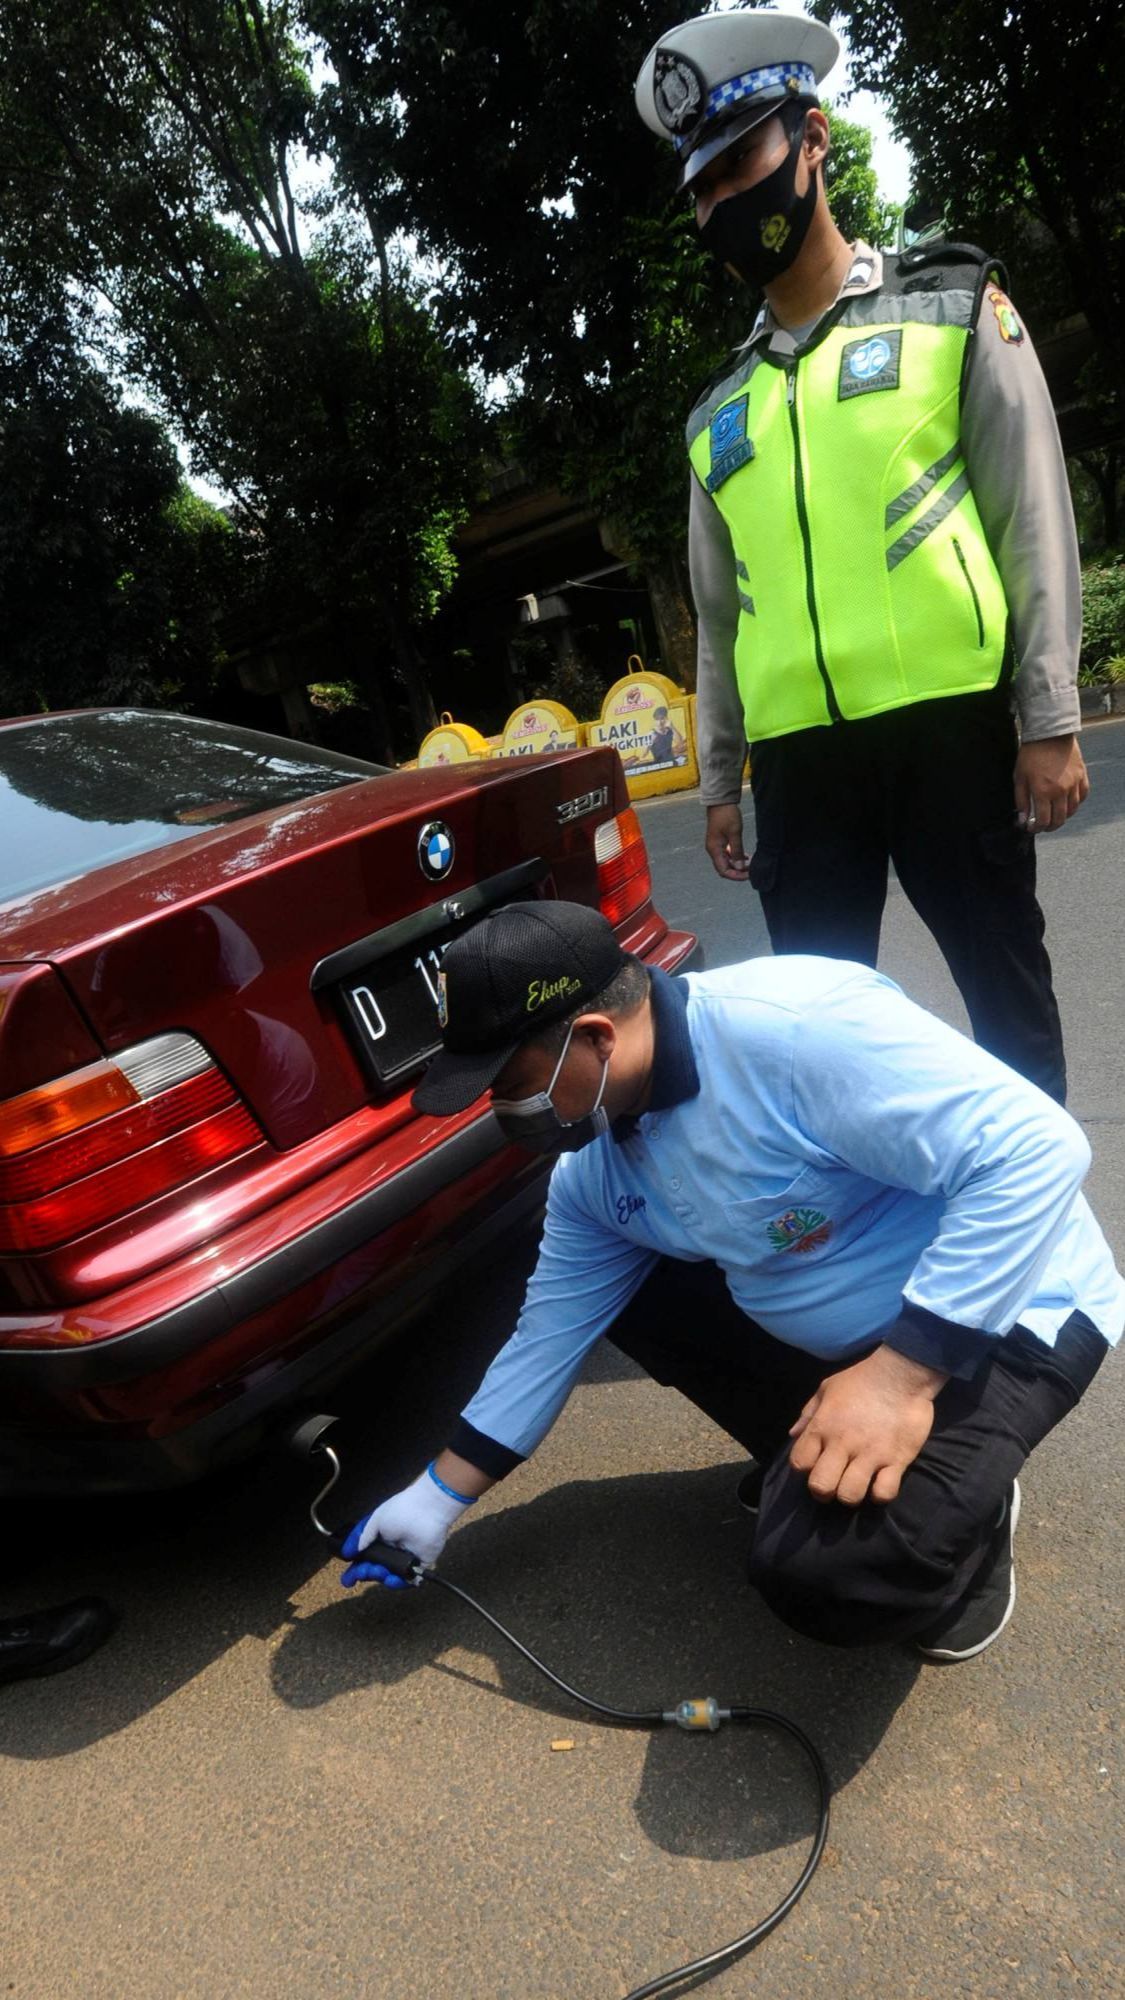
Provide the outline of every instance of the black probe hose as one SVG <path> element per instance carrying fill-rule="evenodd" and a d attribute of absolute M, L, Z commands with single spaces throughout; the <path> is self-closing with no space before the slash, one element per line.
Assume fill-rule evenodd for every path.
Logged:
<path fill-rule="evenodd" d="M 782 1731 L 798 1743 L 812 1768 L 818 1789 L 818 1825 L 808 1856 L 793 1886 L 768 1914 L 753 1927 L 716 1950 L 661 1974 L 625 1995 L 625 2000 L 647 2000 L 698 1974 L 711 1975 L 747 1953 L 777 1927 L 804 1893 L 821 1859 L 829 1830 L 830 1788 L 826 1767 L 814 1743 L 797 1724 L 775 1711 L 736 1706 L 726 1713 L 731 1721 Z M 435 1583 L 466 1602 L 533 1666 L 573 1701 L 614 1721 L 631 1726 L 654 1728 L 677 1720 L 677 1711 L 623 1709 L 603 1703 L 573 1687 L 550 1669 L 471 1594 L 434 1570 L 420 1571 L 426 1582 Z M 682 1710 L 700 1705 L 684 1703 Z M 698 1726 L 717 1727 L 717 1722 Z"/>
<path fill-rule="evenodd" d="M 683 1701 L 673 1710 L 628 1710 L 604 1703 L 576 1689 L 556 1674 L 466 1590 L 421 1563 L 411 1552 L 377 1541 L 364 1548 L 364 1560 L 382 1564 L 404 1581 L 436 1583 L 469 1605 L 518 1652 L 572 1701 L 625 1726 L 656 1728 L 670 1722 L 689 1730 L 716 1730 L 723 1719 L 779 1731 L 797 1741 L 812 1768 L 818 1791 L 818 1823 L 809 1854 L 791 1889 L 760 1922 L 722 1947 L 653 1978 L 624 1996 L 624 2000 L 646 2000 L 700 1974 L 710 1976 L 748 1952 L 778 1926 L 804 1893 L 821 1859 L 829 1830 L 830 1788 L 826 1767 L 815 1745 L 796 1723 L 775 1711 L 741 1706 L 722 1711 L 712 1699 Z M 338 1457 L 323 1435 L 335 1419 L 317 1415 L 295 1429 L 289 1444 L 300 1456 L 322 1451 L 334 1468 L 329 1479 L 309 1508 L 316 1529 L 342 1555 L 344 1538 L 321 1519 L 317 1510 L 341 1474 Z"/>

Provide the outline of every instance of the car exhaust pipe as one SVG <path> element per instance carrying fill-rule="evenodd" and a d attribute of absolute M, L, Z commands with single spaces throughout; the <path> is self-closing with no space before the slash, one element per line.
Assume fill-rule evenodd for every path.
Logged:
<path fill-rule="evenodd" d="M 327 1440 L 327 1434 L 339 1420 L 332 1414 L 319 1413 L 303 1418 L 283 1434 L 281 1441 L 284 1448 L 303 1461 L 318 1458 L 326 1458 L 331 1468 L 328 1479 L 309 1506 L 310 1517 L 319 1534 L 339 1549 L 341 1536 L 321 1519 L 319 1509 L 340 1478 L 341 1464 L 335 1449 Z"/>
<path fill-rule="evenodd" d="M 282 1435 L 280 1443 L 303 1461 L 326 1458 L 331 1466 L 329 1477 L 310 1504 L 309 1514 L 316 1531 L 330 1543 L 335 1553 L 341 1557 L 347 1533 L 332 1527 L 321 1518 L 319 1510 L 341 1476 L 341 1464 L 335 1448 L 327 1441 L 326 1434 L 338 1420 L 334 1415 L 320 1413 L 303 1418 Z M 412 1581 L 422 1574 L 422 1565 L 410 1551 L 376 1541 L 364 1548 L 364 1560 L 381 1564 L 405 1581 Z"/>

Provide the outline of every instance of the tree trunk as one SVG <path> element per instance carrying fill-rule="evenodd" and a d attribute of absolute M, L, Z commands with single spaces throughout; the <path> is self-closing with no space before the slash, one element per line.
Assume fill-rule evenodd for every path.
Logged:
<path fill-rule="evenodd" d="M 1120 467 L 1117 447 L 1111 444 L 1106 451 L 1106 482 L 1103 492 L 1103 509 L 1106 545 L 1113 550 L 1119 547 L 1120 522 L 1119 511 L 1119 491 Z"/>
<path fill-rule="evenodd" d="M 697 630 L 693 610 L 684 590 L 678 564 L 670 557 L 664 564 L 647 566 L 644 573 L 657 627 L 663 669 L 676 683 L 691 692 L 696 684 Z"/>
<path fill-rule="evenodd" d="M 386 612 L 387 629 L 393 646 L 396 666 L 406 694 L 415 741 L 415 755 L 423 739 L 437 724 L 437 714 L 426 679 L 424 665 L 408 622 L 397 605 L 391 605 Z"/>
<path fill-rule="evenodd" d="M 554 657 L 556 667 L 566 673 L 574 672 L 581 673 L 585 664 L 575 642 L 573 627 L 569 619 L 550 622 L 545 634 Z"/>
<path fill-rule="evenodd" d="M 341 618 L 338 628 L 338 640 L 344 677 L 354 682 L 361 691 L 370 711 L 373 755 L 377 761 L 390 765 L 395 762 L 395 750 L 384 684 L 371 642 L 369 622 L 353 612 Z"/>
<path fill-rule="evenodd" d="M 643 575 L 655 621 L 663 671 L 689 691 L 694 691 L 696 682 L 696 625 L 693 611 L 685 590 L 681 562 L 675 546 L 668 544 L 655 559 L 643 557 L 631 541 L 624 523 L 618 519 L 605 519 L 599 523 L 599 536 L 606 550 Z"/>
<path fill-rule="evenodd" d="M 1116 446 L 1110 445 L 1102 451 L 1095 451 L 1088 455 L 1078 455 L 1077 461 L 1096 487 L 1103 513 L 1103 546 L 1115 550 L 1118 544 L 1119 515 L 1118 493 L 1119 477 L 1119 460 Z"/>
<path fill-rule="evenodd" d="M 309 699 L 307 688 L 304 684 L 297 684 L 280 690 L 288 732 L 295 739 L 315 744 L 319 742 L 315 719 Z"/>

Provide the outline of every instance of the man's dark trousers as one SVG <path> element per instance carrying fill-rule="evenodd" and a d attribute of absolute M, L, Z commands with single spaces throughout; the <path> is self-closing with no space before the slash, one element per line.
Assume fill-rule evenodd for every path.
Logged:
<path fill-rule="evenodd" d="M 1021 1327 L 995 1343 L 972 1381 L 950 1379 L 935 1400 L 933 1430 L 892 1503 L 865 1501 L 858 1507 L 816 1500 L 789 1461 L 789 1429 L 825 1377 L 862 1357 L 831 1363 L 771 1338 L 735 1305 L 719 1267 L 662 1258 L 607 1336 L 659 1382 L 678 1388 L 767 1468 L 749 1567 L 750 1578 L 776 1615 L 804 1635 L 842 1646 L 908 1639 L 923 1633 L 964 1596 L 987 1553 L 1010 1486 L 1030 1452 L 1073 1408 L 1099 1368 L 1108 1344 L 1080 1312 L 1071 1315 L 1052 1350 Z"/>
<path fill-rule="evenodd" d="M 757 833 L 749 880 L 759 891 L 774 953 L 813 953 L 876 965 L 890 860 L 908 898 L 937 941 L 962 994 L 977 1042 L 1062 1103 L 1067 1087 L 1062 1037 L 1036 888 L 1035 838 L 1016 825 L 1012 777 L 1018 748 L 1007 684 L 989 692 L 920 703 L 874 717 L 799 732 L 751 746 L 751 769 Z"/>

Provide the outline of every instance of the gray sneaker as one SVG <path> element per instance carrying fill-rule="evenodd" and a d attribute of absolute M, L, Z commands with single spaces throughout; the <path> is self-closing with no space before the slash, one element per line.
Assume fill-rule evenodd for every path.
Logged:
<path fill-rule="evenodd" d="M 939 1663 L 960 1663 L 984 1652 L 1000 1635 L 1012 1616 L 1016 1599 L 1016 1582 L 1012 1546 L 1022 1504 L 1019 1480 L 1014 1481 L 995 1530 L 992 1558 L 986 1559 L 967 1594 L 927 1632 L 915 1640 L 916 1649 L 924 1658 Z"/>

